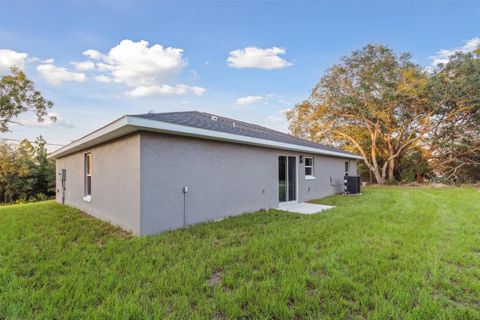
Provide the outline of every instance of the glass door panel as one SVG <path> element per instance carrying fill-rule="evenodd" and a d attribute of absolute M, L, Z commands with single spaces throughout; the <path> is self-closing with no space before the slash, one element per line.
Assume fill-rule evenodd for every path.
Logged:
<path fill-rule="evenodd" d="M 279 189 L 279 202 L 286 202 L 287 200 L 287 185 L 286 181 L 287 175 L 286 176 L 287 166 L 286 161 L 287 157 L 281 155 L 278 159 L 278 169 Z"/>
<path fill-rule="evenodd" d="M 278 161 L 278 168 L 279 190 L 279 202 L 287 202 L 296 200 L 296 182 L 297 178 L 296 161 L 296 157 L 279 156 Z"/>
<path fill-rule="evenodd" d="M 287 169 L 288 177 L 288 201 L 295 201 L 296 199 L 296 157 L 288 157 L 288 171 Z"/>

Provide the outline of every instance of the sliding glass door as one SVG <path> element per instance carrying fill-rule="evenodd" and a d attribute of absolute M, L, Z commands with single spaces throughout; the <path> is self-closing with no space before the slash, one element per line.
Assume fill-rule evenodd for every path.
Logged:
<path fill-rule="evenodd" d="M 288 156 L 279 156 L 278 161 L 278 170 L 279 192 L 279 203 L 286 202 L 296 201 L 296 182 L 297 178 L 296 176 L 297 172 L 296 167 L 296 157 Z"/>

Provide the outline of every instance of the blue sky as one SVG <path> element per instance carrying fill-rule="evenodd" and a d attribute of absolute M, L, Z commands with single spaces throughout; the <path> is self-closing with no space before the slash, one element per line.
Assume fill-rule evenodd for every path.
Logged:
<path fill-rule="evenodd" d="M 397 51 L 410 51 L 417 63 L 428 67 L 433 62 L 432 55 L 440 59 L 453 50 L 466 50 L 480 43 L 480 1 L 225 1 L 17 1 L 2 1 L 0 12 L 0 71 L 4 73 L 9 62 L 20 64 L 44 95 L 55 103 L 54 112 L 60 120 L 53 124 L 48 122 L 38 125 L 30 114 L 22 115 L 22 126 L 13 126 L 3 137 L 32 139 L 41 133 L 49 142 L 65 144 L 125 114 L 190 110 L 200 110 L 231 117 L 286 131 L 287 125 L 282 112 L 308 96 L 309 91 L 327 68 L 352 51 L 370 43 L 385 44 Z"/>

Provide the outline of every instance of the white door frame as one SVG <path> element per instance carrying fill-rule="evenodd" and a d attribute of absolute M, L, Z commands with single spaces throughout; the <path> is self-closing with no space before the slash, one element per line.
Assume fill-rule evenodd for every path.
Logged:
<path fill-rule="evenodd" d="M 279 157 L 283 156 L 286 157 L 286 195 L 288 199 L 288 175 L 289 171 L 288 164 L 288 157 L 294 157 L 295 159 L 295 168 L 296 172 L 295 183 L 296 193 L 295 197 L 296 199 L 292 201 L 287 201 L 281 202 L 278 200 L 280 206 L 286 205 L 294 203 L 298 203 L 298 199 L 299 191 L 298 184 L 299 178 L 298 176 L 299 170 L 298 161 L 297 163 L 298 157 L 295 155 L 290 155 L 281 154 L 277 155 L 277 175 L 278 175 L 278 164 Z M 279 188 L 279 180 L 278 176 L 277 177 L 277 196 L 279 196 L 278 192 Z"/>

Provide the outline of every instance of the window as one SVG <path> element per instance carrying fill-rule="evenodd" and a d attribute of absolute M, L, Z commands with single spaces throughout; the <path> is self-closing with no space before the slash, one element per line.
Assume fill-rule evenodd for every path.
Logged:
<path fill-rule="evenodd" d="M 313 158 L 311 157 L 305 157 L 305 176 L 308 177 L 312 177 L 314 175 L 313 166 Z"/>
<path fill-rule="evenodd" d="M 345 176 L 348 176 L 349 174 L 349 162 L 347 162 L 349 161 L 345 162 Z"/>
<path fill-rule="evenodd" d="M 87 152 L 84 156 L 84 196 L 87 197 L 91 196 L 91 154 Z"/>

